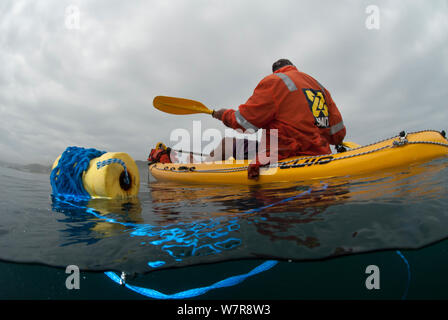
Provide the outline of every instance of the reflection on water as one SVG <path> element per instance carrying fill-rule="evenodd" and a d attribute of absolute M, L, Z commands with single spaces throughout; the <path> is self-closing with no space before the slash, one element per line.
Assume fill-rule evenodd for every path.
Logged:
<path fill-rule="evenodd" d="M 100 199 L 82 200 L 66 199 L 63 197 L 52 195 L 52 210 L 64 214 L 63 218 L 58 220 L 62 223 L 66 224 L 67 228 L 61 231 L 64 235 L 63 239 L 69 240 L 61 245 L 64 246 L 85 241 L 88 243 L 92 243 L 104 238 L 113 236 L 118 233 L 125 231 L 126 227 L 118 223 L 112 223 L 101 219 L 91 220 L 92 216 L 100 215 L 105 217 L 111 214 L 115 214 L 120 216 L 121 220 L 136 223 L 142 223 L 143 221 L 141 216 L 142 208 L 138 198 L 123 199 Z"/>
<path fill-rule="evenodd" d="M 147 268 L 156 268 L 209 262 L 227 259 L 265 257 L 296 260 L 314 259 L 366 251 L 404 247 L 417 247 L 447 236 L 439 229 L 422 233 L 422 224 L 430 225 L 448 220 L 444 210 L 428 215 L 429 201 L 440 200 L 446 204 L 446 182 L 442 184 L 437 175 L 446 169 L 446 162 L 436 164 L 414 167 L 404 170 L 392 171 L 367 178 L 349 179 L 338 179 L 306 185 L 302 183 L 293 183 L 262 186 L 211 186 L 183 185 L 156 182 L 150 183 L 140 196 L 143 200 L 92 200 L 87 203 L 71 203 L 53 198 L 53 209 L 69 215 L 70 219 L 86 219 L 86 214 L 95 217 L 84 224 L 84 232 L 72 227 L 62 232 L 70 233 L 76 241 L 92 241 L 125 234 L 130 239 L 139 241 L 138 249 L 145 253 Z M 417 214 L 413 214 L 411 203 L 421 204 Z M 80 236 L 88 230 L 89 237 Z"/>
<path fill-rule="evenodd" d="M 22 262 L 36 262 L 59 266 L 77 264 L 81 269 L 144 272 L 163 268 L 245 258 L 258 258 L 300 260 L 318 259 L 373 250 L 417 248 L 448 237 L 445 226 L 448 222 L 447 204 L 448 162 L 443 159 L 427 164 L 367 177 L 334 179 L 326 181 L 288 183 L 258 186 L 202 186 L 155 182 L 143 183 L 139 197 L 125 200 L 112 200 L 96 199 L 81 201 L 52 196 L 49 201 L 48 177 L 0 170 L 4 178 L 0 184 L 4 192 L 0 193 L 4 212 L 0 224 L 0 259 Z"/>

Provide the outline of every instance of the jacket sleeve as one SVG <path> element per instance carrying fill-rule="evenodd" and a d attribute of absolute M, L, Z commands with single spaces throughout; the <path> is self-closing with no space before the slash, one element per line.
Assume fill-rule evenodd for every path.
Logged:
<path fill-rule="evenodd" d="M 328 130 L 328 135 L 327 137 L 330 144 L 335 145 L 341 144 L 346 134 L 346 129 L 341 115 L 335 103 L 331 97 L 330 93 L 326 89 L 325 92 L 326 96 L 328 99 L 327 103 L 329 110 L 330 117 L 329 120 L 330 127 Z"/>
<path fill-rule="evenodd" d="M 273 95 L 275 86 L 280 83 L 274 78 L 268 76 L 261 81 L 254 90 L 253 95 L 249 98 L 245 104 L 240 105 L 237 111 L 230 109 L 224 112 L 222 120 L 225 125 L 234 129 L 241 129 L 246 130 L 250 129 L 256 131 L 265 126 L 275 118 L 276 110 L 276 106 Z"/>

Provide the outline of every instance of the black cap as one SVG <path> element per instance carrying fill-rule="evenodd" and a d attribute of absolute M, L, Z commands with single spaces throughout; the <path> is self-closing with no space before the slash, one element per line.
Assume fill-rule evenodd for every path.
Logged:
<path fill-rule="evenodd" d="M 272 72 L 274 72 L 279 69 L 285 66 L 290 65 L 294 66 L 293 65 L 291 61 L 287 59 L 279 59 L 279 60 L 273 63 L 272 68 Z"/>

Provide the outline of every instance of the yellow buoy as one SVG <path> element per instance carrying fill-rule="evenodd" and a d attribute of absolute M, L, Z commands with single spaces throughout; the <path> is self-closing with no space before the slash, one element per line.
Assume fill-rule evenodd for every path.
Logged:
<path fill-rule="evenodd" d="M 121 152 L 107 152 L 101 156 L 90 160 L 88 168 L 83 174 L 82 178 L 83 186 L 92 198 L 126 198 L 135 196 L 139 193 L 140 180 L 139 171 L 135 162 L 128 154 Z M 113 162 L 98 168 L 97 164 L 111 159 L 119 159 L 125 164 L 127 172 L 128 180 L 126 178 L 126 174 L 124 168 L 120 163 Z M 53 164 L 52 170 L 57 166 L 61 156 L 59 156 Z"/>

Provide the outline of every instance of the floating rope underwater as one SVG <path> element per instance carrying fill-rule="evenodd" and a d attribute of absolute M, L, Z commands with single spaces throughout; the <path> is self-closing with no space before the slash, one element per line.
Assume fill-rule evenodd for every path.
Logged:
<path fill-rule="evenodd" d="M 125 283 L 124 284 L 125 287 L 131 290 L 147 297 L 158 299 L 183 299 L 195 297 L 202 295 L 206 293 L 211 290 L 221 288 L 227 287 L 234 286 L 242 282 L 246 279 L 250 277 L 273 268 L 278 262 L 274 260 L 268 260 L 250 271 L 248 273 L 230 277 L 215 283 L 209 286 L 196 288 L 172 294 L 165 294 L 158 291 L 152 289 L 135 286 Z M 113 272 L 104 272 L 107 276 L 118 284 L 122 284 L 122 278 L 121 278 Z"/>
<path fill-rule="evenodd" d="M 410 284 L 411 278 L 410 264 L 409 263 L 402 253 L 398 250 L 396 252 L 402 259 L 405 263 L 407 268 L 408 277 L 406 287 L 402 297 L 402 300 L 405 300 L 407 296 Z"/>
<path fill-rule="evenodd" d="M 120 277 L 112 271 L 104 272 L 111 280 L 137 293 L 150 298 L 159 299 L 184 299 L 196 297 L 204 294 L 211 290 L 227 287 L 234 286 L 242 282 L 246 279 L 255 275 L 271 269 L 279 262 L 276 260 L 269 260 L 264 262 L 247 273 L 229 277 L 225 279 L 204 287 L 195 288 L 172 294 L 165 294 L 153 289 L 140 287 L 131 285 L 125 282 L 124 278 Z M 130 228 L 135 225 L 131 223 L 121 223 L 114 219 L 104 217 L 95 212 L 95 210 L 89 207 L 76 205 L 59 197 L 61 194 L 65 198 L 68 194 L 58 193 L 54 193 L 55 198 L 59 201 L 78 208 L 84 209 L 89 213 L 100 219 L 105 220 L 111 223 L 119 223 Z M 293 200 L 312 193 L 312 188 L 309 189 L 295 196 L 283 199 L 277 202 L 264 206 L 246 211 L 240 214 L 249 214 L 259 212 L 270 207 Z M 409 263 L 402 253 L 397 250 L 396 252 L 405 263 L 407 268 L 408 277 L 406 287 L 401 299 L 405 300 L 407 296 L 411 279 L 411 273 Z M 99 162 L 96 167 L 101 167 L 110 163 Z M 326 190 L 328 186 L 326 183 L 321 189 L 316 191 L 317 192 Z M 96 153 L 91 150 L 86 154 L 92 154 Z M 76 198 L 79 200 L 83 199 L 83 196 Z M 69 193 L 68 199 L 73 199 Z M 51 172 L 53 173 L 59 166 L 59 165 Z M 69 161 L 63 162 L 66 166 Z M 71 149 L 68 153 L 74 152 Z"/>
<path fill-rule="evenodd" d="M 253 269 L 248 273 L 230 277 L 215 283 L 209 286 L 191 289 L 169 295 L 170 294 L 165 294 L 150 288 L 144 288 L 127 284 L 124 279 L 113 272 L 104 272 L 107 276 L 118 284 L 123 285 L 127 288 L 144 296 L 156 299 L 183 299 L 195 297 L 202 295 L 211 290 L 226 287 L 234 286 L 242 282 L 246 279 L 257 274 L 268 270 L 274 267 L 279 262 L 275 260 L 268 260 Z M 295 196 L 290 197 L 271 204 L 244 212 L 241 214 L 248 214 L 258 212 L 270 207 L 286 202 L 299 198 L 312 192 L 312 188 L 309 189 Z M 325 184 L 322 189 L 317 191 L 317 192 L 326 190 L 329 185 Z"/>
<path fill-rule="evenodd" d="M 177 293 L 170 295 L 164 294 L 155 290 L 130 285 L 124 282 L 124 279 L 120 277 L 111 271 L 107 272 L 104 272 L 109 278 L 121 285 L 125 285 L 129 289 L 147 297 L 158 299 L 182 299 L 195 297 L 204 294 L 209 291 L 214 289 L 233 286 L 238 284 L 250 277 L 273 268 L 278 262 L 274 260 L 268 260 L 253 269 L 248 273 L 230 277 L 206 287 L 196 288 Z M 129 227 L 135 227 L 135 224 L 127 222 L 120 222 L 114 219 L 104 217 L 99 214 L 93 209 L 83 205 L 77 205 L 55 194 L 54 196 L 56 200 L 76 208 L 82 209 L 96 217 L 110 223 L 117 223 Z"/>

